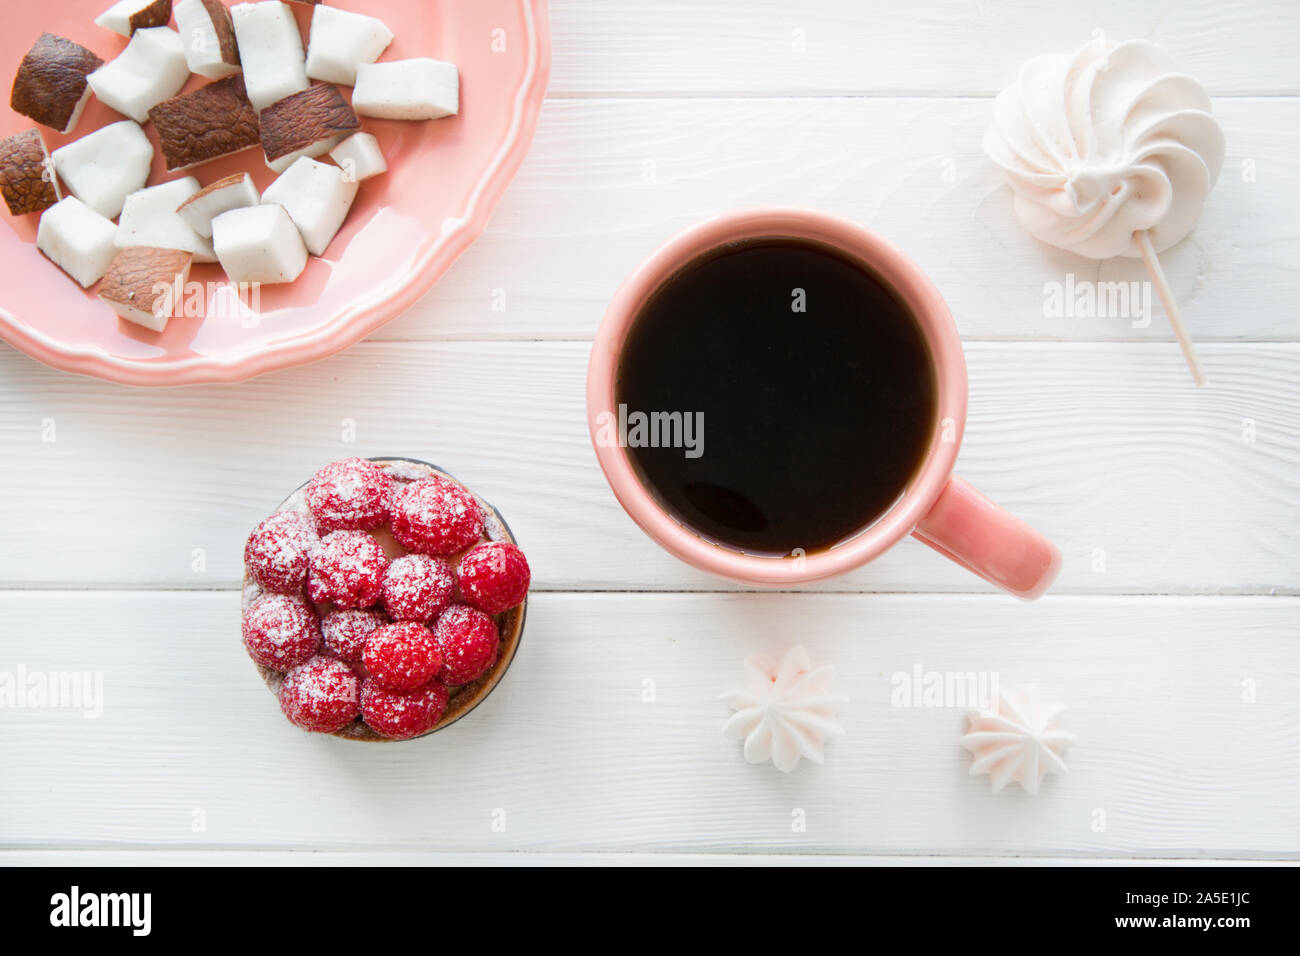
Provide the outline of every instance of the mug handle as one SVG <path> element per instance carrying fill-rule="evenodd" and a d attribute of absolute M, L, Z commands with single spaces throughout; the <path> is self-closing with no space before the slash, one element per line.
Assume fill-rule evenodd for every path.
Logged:
<path fill-rule="evenodd" d="M 912 533 L 917 539 L 998 587 L 1025 601 L 1035 600 L 1047 591 L 1062 569 L 1062 557 L 1059 549 L 1028 524 L 996 505 L 959 477 L 953 475 L 930 511 Z"/>

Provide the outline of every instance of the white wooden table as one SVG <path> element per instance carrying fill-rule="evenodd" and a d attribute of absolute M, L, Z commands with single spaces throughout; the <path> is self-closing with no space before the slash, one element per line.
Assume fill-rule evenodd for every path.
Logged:
<path fill-rule="evenodd" d="M 708 854 L 833 854 L 843 858 L 1300 858 L 1300 163 L 1300 8 L 1291 2 L 964 2 L 555 0 L 553 88 L 532 153 L 487 233 L 421 306 L 340 357 L 238 386 L 140 392 L 61 374 L 0 347 L 0 671 L 102 673 L 103 716 L 53 708 L 0 710 L 0 861 L 160 860 L 201 863 L 258 859 L 360 860 L 661 859 Z M 582 388 L 589 340 L 616 285 L 659 242 L 707 213 L 771 201 L 817 206 L 875 227 L 919 260 L 949 299 L 967 344 L 973 400 L 960 472 L 1060 543 L 1066 566 L 1054 593 L 1032 606 L 1001 596 L 910 540 L 866 570 L 806 593 L 744 594 L 677 564 L 633 527 L 603 482 L 586 437 Z M 524 645 L 504 685 L 466 721 L 424 742 L 381 748 L 301 735 L 283 720 L 239 647 L 237 591 L 244 535 L 289 489 L 338 456 L 397 453 L 446 466 L 505 511 L 533 562 L 535 587 Z M 1229 141 L 1227 165 L 1197 231 L 1165 259 L 1212 383 L 1194 390 L 1159 310 L 1146 331 L 1123 319 L 1045 319 L 1042 285 L 1065 279 L 1141 279 L 1137 262 L 1090 262 L 1037 245 L 1014 223 L 1007 190 L 978 147 L 993 96 L 1033 52 L 1075 49 L 1095 30 L 1157 40 L 1210 89 Z M 933 671 L 997 671 L 1005 684 L 1036 681 L 1069 704 L 1072 772 L 1034 799 L 966 776 L 962 710 L 891 707 L 892 674 Z M 719 729 L 728 711 L 715 697 L 738 681 L 744 655 L 799 643 L 838 669 L 848 735 L 830 745 L 827 765 L 787 775 L 748 765 Z"/>

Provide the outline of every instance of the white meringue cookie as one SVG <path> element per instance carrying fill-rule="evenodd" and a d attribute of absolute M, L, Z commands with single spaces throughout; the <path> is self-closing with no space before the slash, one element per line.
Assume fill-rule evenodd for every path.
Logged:
<path fill-rule="evenodd" d="M 996 712 L 971 712 L 969 730 L 959 743 L 972 754 L 970 775 L 989 774 L 994 794 L 1000 792 L 1008 782 L 1017 781 L 1028 794 L 1036 796 L 1047 773 L 1068 774 L 1063 754 L 1076 739 L 1062 728 L 1060 720 L 1063 708 L 1058 705 L 1043 703 L 1035 684 L 1024 689 L 1002 690 L 996 702 Z"/>
<path fill-rule="evenodd" d="M 1205 90 L 1194 78 L 1178 72 L 1166 51 L 1148 41 L 1134 40 L 1112 45 L 1099 38 L 1072 55 L 1052 54 L 1035 57 L 1022 66 L 1017 81 L 996 98 L 994 121 L 983 140 L 984 151 L 1007 172 L 1015 197 L 1015 212 L 1026 229 L 1043 242 L 1093 259 L 1141 255 L 1132 234 L 1146 229 L 1157 253 L 1174 245 L 1192 230 L 1224 163 L 1225 141 Z"/>
<path fill-rule="evenodd" d="M 834 668 L 825 666 L 813 669 L 806 648 L 800 645 L 789 649 L 779 661 L 765 654 L 754 654 L 745 659 L 746 687 L 723 695 L 721 699 L 736 711 L 722 728 L 725 737 L 744 741 L 744 757 L 751 764 L 763 763 L 770 759 L 777 769 L 787 773 L 793 771 L 802 757 L 821 765 L 826 740 L 843 735 L 844 730 L 836 716 L 845 700 L 828 690 Z"/>

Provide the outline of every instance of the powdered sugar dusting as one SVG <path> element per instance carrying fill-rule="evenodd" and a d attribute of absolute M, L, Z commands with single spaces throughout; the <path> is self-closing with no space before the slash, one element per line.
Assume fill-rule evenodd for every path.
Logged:
<path fill-rule="evenodd" d="M 381 526 L 388 520 L 392 491 L 390 479 L 383 469 L 366 459 L 350 458 L 329 464 L 314 476 L 305 489 L 305 500 L 322 531 L 347 530 L 372 530 Z"/>
<path fill-rule="evenodd" d="M 426 623 L 438 616 L 451 604 L 456 589 L 456 578 L 449 564 L 443 560 L 419 554 L 408 554 L 397 558 L 389 564 L 383 579 L 383 600 L 386 611 L 393 620 Z"/>
<path fill-rule="evenodd" d="M 336 531 L 325 536 L 311 555 L 308 582 L 308 596 L 315 602 L 331 601 L 341 608 L 369 608 L 379 600 L 387 558 L 379 544 L 371 535 L 361 531 Z"/>
<path fill-rule="evenodd" d="M 279 692 L 279 698 L 282 711 L 291 722 L 305 730 L 324 733 L 334 733 L 353 722 L 360 712 L 360 680 L 346 664 L 332 658 L 316 657 L 292 670 L 285 677 Z"/>
<path fill-rule="evenodd" d="M 261 585 L 269 590 L 285 593 L 299 593 L 305 582 L 310 554 L 319 541 L 315 523 L 311 516 L 294 511 L 286 511 L 271 515 L 257 526 L 247 540 L 244 557 L 246 568 Z"/>
<path fill-rule="evenodd" d="M 301 599 L 286 595 L 272 594 L 259 599 L 247 609 L 243 619 L 242 633 L 246 649 L 252 658 L 262 666 L 278 670 L 285 670 L 311 657 L 321 645 L 321 635 L 316 611 Z"/>
<path fill-rule="evenodd" d="M 464 550 L 480 539 L 483 533 L 482 513 L 477 501 L 463 486 L 452 480 L 436 476 L 406 485 L 393 496 L 391 524 L 394 537 L 407 549 L 435 556 L 450 556 Z"/>
<path fill-rule="evenodd" d="M 355 664 L 361 660 L 362 649 L 368 636 L 379 628 L 389 623 L 387 616 L 377 611 L 358 609 L 336 609 L 328 612 L 321 618 L 321 631 L 326 651 L 346 662 Z"/>
<path fill-rule="evenodd" d="M 439 680 L 433 680 L 413 692 L 399 693 L 387 690 L 371 679 L 366 681 L 361 691 L 361 704 L 364 721 L 382 735 L 390 739 L 408 739 L 427 732 L 436 726 L 446 710 L 449 698 L 448 690 Z"/>

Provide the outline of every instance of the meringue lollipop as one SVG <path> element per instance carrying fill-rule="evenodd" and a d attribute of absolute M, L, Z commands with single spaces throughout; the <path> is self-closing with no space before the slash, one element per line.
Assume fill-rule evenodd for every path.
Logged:
<path fill-rule="evenodd" d="M 1157 255 L 1191 233 L 1224 161 L 1225 141 L 1205 89 L 1192 77 L 1178 72 L 1167 52 L 1144 39 L 1112 44 L 1098 37 L 1074 53 L 1037 56 L 1024 64 L 1015 83 L 997 96 L 993 124 L 984 136 L 983 149 L 1008 175 L 1019 221 L 1036 239 L 1089 258 L 1142 257 L 1198 386 L 1206 381 Z"/>

